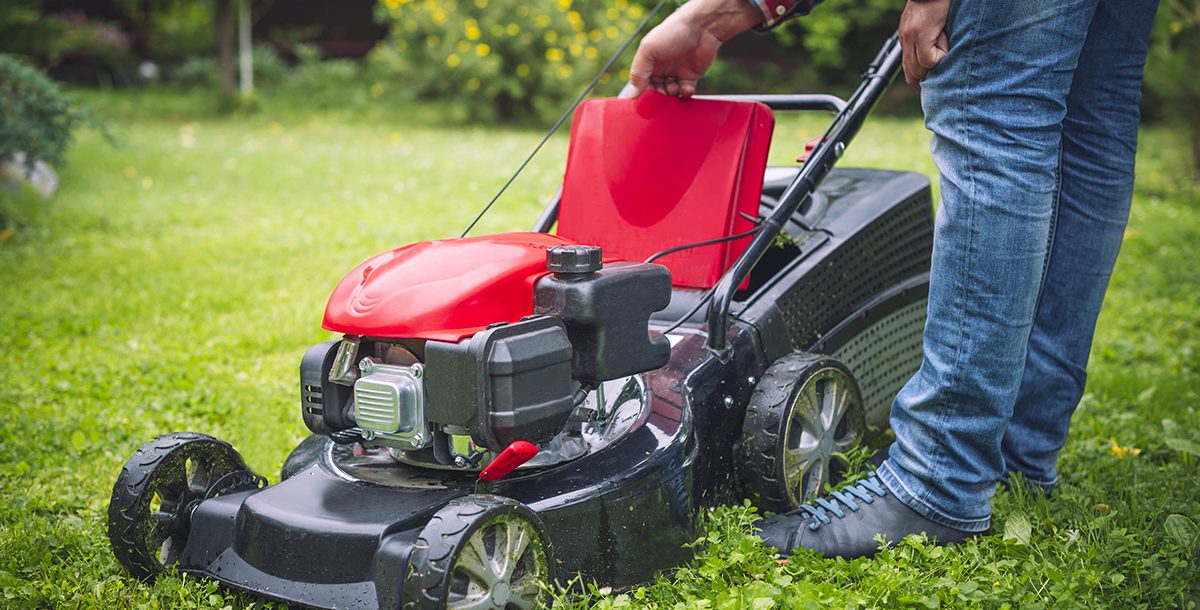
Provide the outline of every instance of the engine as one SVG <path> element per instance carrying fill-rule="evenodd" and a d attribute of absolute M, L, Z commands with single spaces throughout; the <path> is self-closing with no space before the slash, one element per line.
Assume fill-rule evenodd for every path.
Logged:
<path fill-rule="evenodd" d="M 427 338 L 386 338 L 346 334 L 343 339 L 314 345 L 305 355 L 300 366 L 302 415 L 310 430 L 342 442 L 392 448 L 425 462 L 462 467 L 471 464 L 486 452 L 496 453 L 518 440 L 544 445 L 570 431 L 572 415 L 590 392 L 604 382 L 659 368 L 669 360 L 670 348 L 667 338 L 648 334 L 649 315 L 669 304 L 672 279 L 664 266 L 639 263 L 601 263 L 600 248 L 581 246 L 557 246 L 546 249 L 544 273 L 532 285 L 531 310 L 514 322 L 499 321 L 455 341 Z M 468 301 L 454 306 L 472 307 Z"/>

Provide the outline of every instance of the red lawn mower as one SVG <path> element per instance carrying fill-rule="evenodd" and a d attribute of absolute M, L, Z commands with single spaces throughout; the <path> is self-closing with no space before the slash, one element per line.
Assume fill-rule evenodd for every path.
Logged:
<path fill-rule="evenodd" d="M 275 599 L 323 608 L 531 608 L 546 602 L 546 587 L 579 576 L 619 588 L 649 580 L 656 571 L 686 562 L 702 508 L 749 498 L 772 512 L 794 509 L 817 492 L 869 426 L 885 427 L 890 400 L 920 364 L 933 228 L 929 183 L 917 173 L 832 168 L 900 67 L 901 52 L 894 38 L 883 47 L 849 101 L 826 95 L 715 96 L 683 100 L 649 92 L 636 99 L 593 99 L 581 104 L 574 116 L 564 182 L 531 231 L 420 242 L 371 257 L 348 274 L 330 296 L 323 325 L 343 338 L 312 346 L 300 364 L 300 415 L 313 434 L 291 453 L 276 484 L 267 485 L 228 443 L 198 433 L 162 435 L 137 451 L 119 474 L 109 510 L 109 532 L 115 556 L 132 575 L 150 579 L 169 566 Z M 775 111 L 829 111 L 836 117 L 799 167 L 766 167 Z"/>

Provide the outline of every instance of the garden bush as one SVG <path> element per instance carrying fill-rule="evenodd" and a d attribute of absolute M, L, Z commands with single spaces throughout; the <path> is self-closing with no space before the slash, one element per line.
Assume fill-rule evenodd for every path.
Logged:
<path fill-rule="evenodd" d="M 478 120 L 510 121 L 532 116 L 548 117 L 557 114 L 586 84 L 644 16 L 646 8 L 627 0 L 607 2 L 560 0 L 383 0 L 377 10 L 378 19 L 391 25 L 388 40 L 373 51 L 372 66 L 391 68 L 390 82 L 405 82 L 405 95 L 423 98 L 437 98 L 465 110 Z"/>
<path fill-rule="evenodd" d="M 87 115 L 42 72 L 11 55 L 0 54 L 0 161 L 10 160 L 16 153 L 23 152 L 26 163 L 31 166 L 37 159 L 53 165 L 61 164 L 74 129 L 88 119 Z"/>
<path fill-rule="evenodd" d="M 1154 100 L 1162 106 L 1162 111 L 1171 119 L 1180 121 L 1187 129 L 1192 157 L 1192 164 L 1196 171 L 1196 176 L 1200 177 L 1200 97 L 1200 82 L 1197 78 L 1197 68 L 1200 64 L 1200 0 L 1169 0 L 1160 6 L 1146 68 L 1146 82 Z"/>

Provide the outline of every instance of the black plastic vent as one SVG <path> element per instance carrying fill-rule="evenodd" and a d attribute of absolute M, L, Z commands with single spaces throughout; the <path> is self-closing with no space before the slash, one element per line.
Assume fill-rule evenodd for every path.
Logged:
<path fill-rule="evenodd" d="M 809 271 L 780 299 L 779 303 L 793 348 L 802 350 L 820 341 L 822 333 L 834 327 L 874 296 L 912 277 L 927 273 L 930 267 L 931 213 L 927 192 L 921 192 L 898 204 L 869 226 L 851 236 L 815 268 Z"/>
<path fill-rule="evenodd" d="M 843 362 L 853 373 L 860 386 L 868 424 L 882 427 L 886 424 L 891 404 L 896 394 L 919 367 L 922 359 L 922 337 L 926 314 L 927 300 L 922 298 L 885 316 L 850 339 L 835 352 L 834 356 Z"/>

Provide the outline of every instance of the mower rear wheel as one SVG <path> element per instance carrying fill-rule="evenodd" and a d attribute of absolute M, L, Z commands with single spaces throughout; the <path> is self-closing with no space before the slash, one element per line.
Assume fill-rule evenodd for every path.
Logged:
<path fill-rule="evenodd" d="M 196 433 L 171 433 L 157 438 L 138 449 L 123 468 L 114 486 L 108 510 L 108 532 L 114 555 L 132 576 L 145 580 L 153 580 L 164 568 L 177 562 L 187 542 L 192 511 L 202 500 L 227 493 L 261 488 L 266 480 L 248 470 L 242 457 L 231 445 L 214 437 Z"/>
<path fill-rule="evenodd" d="M 404 608 L 434 609 L 501 608 L 506 610 L 539 608 L 547 605 L 549 585 L 554 582 L 549 540 L 540 518 L 526 506 L 514 500 L 492 495 L 470 495 L 455 500 L 436 513 L 421 532 L 409 560 L 410 569 L 404 585 Z"/>
<path fill-rule="evenodd" d="M 860 391 L 849 369 L 839 361 L 827 355 L 800 353 L 783 357 L 772 364 L 756 386 L 745 417 L 736 466 L 743 493 L 764 509 L 782 513 L 794 510 L 820 493 L 826 483 L 836 482 L 843 465 L 840 456 L 860 442 L 865 430 L 865 413 Z"/>

